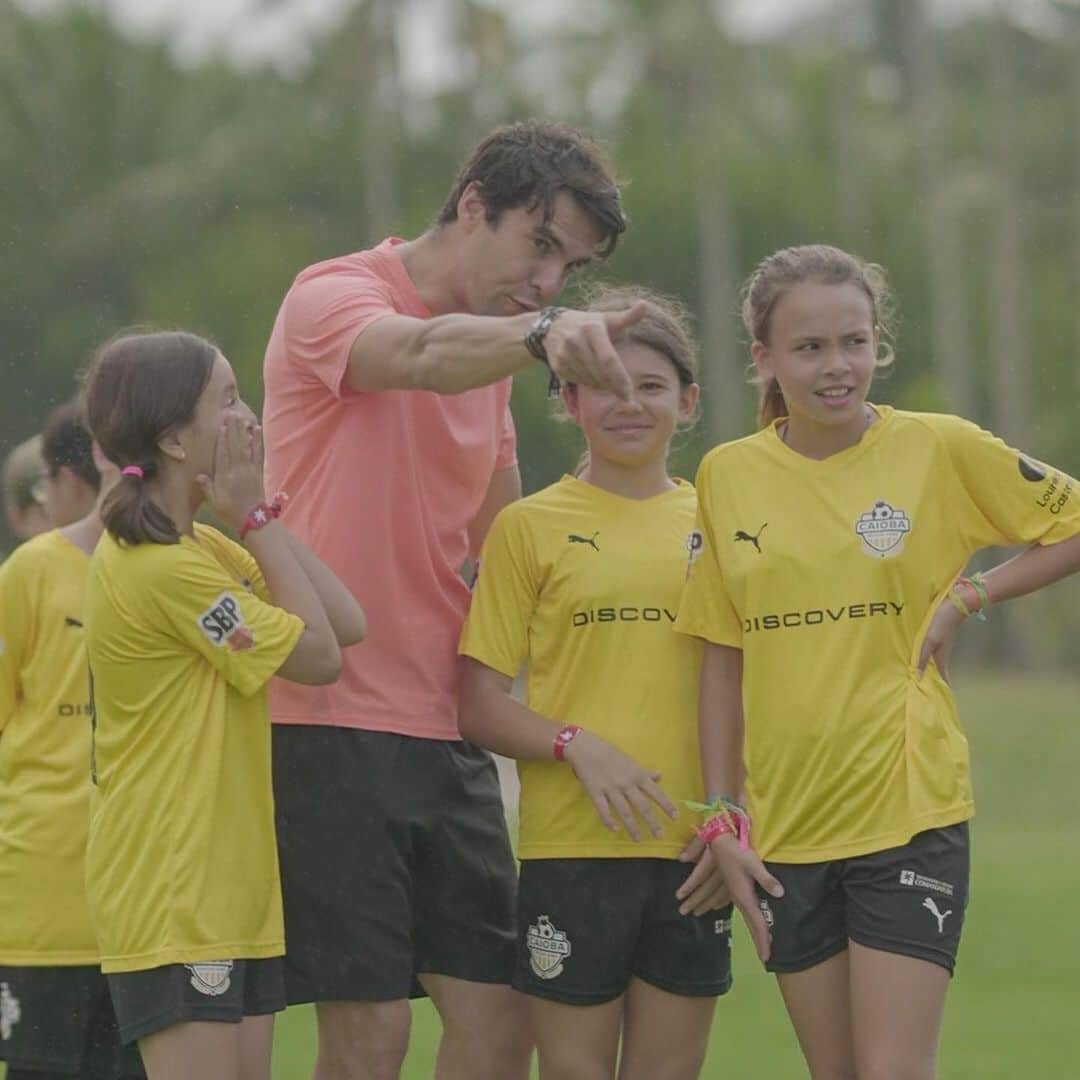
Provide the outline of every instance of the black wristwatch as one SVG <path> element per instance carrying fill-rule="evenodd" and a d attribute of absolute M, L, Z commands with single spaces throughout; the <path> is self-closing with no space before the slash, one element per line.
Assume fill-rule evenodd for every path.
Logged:
<path fill-rule="evenodd" d="M 544 340 L 553 322 L 564 312 L 565 308 L 550 305 L 542 310 L 525 336 L 524 344 L 528 352 L 550 369 L 550 365 L 545 346 Z M 549 387 L 549 396 L 556 396 L 560 388 L 560 382 L 558 376 L 552 371 L 550 376 Z"/>

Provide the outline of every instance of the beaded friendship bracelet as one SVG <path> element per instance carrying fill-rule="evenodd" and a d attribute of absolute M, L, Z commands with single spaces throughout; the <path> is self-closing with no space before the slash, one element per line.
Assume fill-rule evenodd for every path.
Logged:
<path fill-rule="evenodd" d="M 707 844 L 718 836 L 730 834 L 738 837 L 740 850 L 748 850 L 751 827 L 751 817 L 744 807 L 726 795 L 718 794 L 709 797 L 705 804 L 688 800 L 685 804 L 688 808 L 713 815 L 694 831 Z"/>

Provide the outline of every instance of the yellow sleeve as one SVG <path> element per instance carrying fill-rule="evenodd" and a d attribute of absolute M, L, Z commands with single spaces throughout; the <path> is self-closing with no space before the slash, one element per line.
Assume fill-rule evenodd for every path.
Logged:
<path fill-rule="evenodd" d="M 254 556 L 240 543 L 229 538 L 213 527 L 200 524 L 195 527 L 200 541 L 213 547 L 219 558 L 223 559 L 241 580 L 250 586 L 250 590 L 260 599 L 267 603 L 273 602 L 263 574 Z"/>
<path fill-rule="evenodd" d="M 17 552 L 0 565 L 0 732 L 14 714 L 21 692 L 21 677 L 33 616 L 31 601 L 26 585 L 26 573 Z"/>
<path fill-rule="evenodd" d="M 247 697 L 261 689 L 291 652 L 305 627 L 301 618 L 265 601 L 208 555 L 178 545 L 162 550 L 168 556 L 155 561 L 153 574 L 140 583 L 162 626 L 183 645 L 198 652 L 238 691 Z"/>
<path fill-rule="evenodd" d="M 939 418 L 936 426 L 944 442 L 954 470 L 971 503 L 968 514 L 957 525 L 971 534 L 978 547 L 996 544 L 1010 545 L 1032 543 L 1053 544 L 1080 532 L 1080 493 L 1075 479 L 1053 466 L 1045 464 L 1020 452 L 989 432 L 961 418 L 948 416 Z"/>
<path fill-rule="evenodd" d="M 517 505 L 508 508 L 496 516 L 482 547 L 477 578 L 473 589 L 470 608 L 459 642 L 459 653 L 471 657 L 511 678 L 517 675 L 528 655 L 529 627 L 539 594 L 536 552 Z"/>
<path fill-rule="evenodd" d="M 715 459 L 706 459 L 699 469 L 695 484 L 698 494 L 697 524 L 687 541 L 688 557 L 687 578 L 682 591 L 679 610 L 674 629 L 678 632 L 702 638 L 713 643 L 742 648 L 742 625 L 725 585 L 716 538 L 718 524 L 712 508 L 712 492 L 709 478 Z"/>

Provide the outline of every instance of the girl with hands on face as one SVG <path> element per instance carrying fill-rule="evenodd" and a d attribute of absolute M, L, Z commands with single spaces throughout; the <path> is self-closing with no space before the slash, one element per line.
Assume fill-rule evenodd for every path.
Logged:
<path fill-rule="evenodd" d="M 285 1006 L 281 961 L 284 939 L 271 784 L 267 683 L 272 676 L 319 685 L 338 678 L 342 647 L 360 641 L 365 631 L 363 611 L 337 578 L 277 521 L 284 500 L 263 496 L 261 433 L 224 356 L 210 343 L 189 333 L 173 332 L 122 336 L 100 349 L 87 376 L 86 405 L 89 427 L 107 457 L 121 467 L 121 478 L 101 507 L 105 530 L 90 565 L 85 624 L 94 711 L 93 776 L 96 791 L 85 867 L 90 910 L 123 1041 L 138 1041 L 149 1078 L 205 1075 L 268 1079 L 273 1013 Z M 240 536 L 238 544 L 194 517 L 204 503 Z"/>
<path fill-rule="evenodd" d="M 520 804 L 519 958 L 513 984 L 529 997 L 542 1077 L 615 1076 L 618 1059 L 621 1076 L 697 1077 L 703 1059 L 716 998 L 730 986 L 730 904 L 712 855 L 692 832 L 696 819 L 683 804 L 704 796 L 695 726 L 701 645 L 672 631 L 695 510 L 694 488 L 667 473 L 668 444 L 677 428 L 691 419 L 697 406 L 696 357 L 679 307 L 635 290 L 610 290 L 589 305 L 590 312 L 638 311 L 614 339 L 631 382 L 630 394 L 571 383 L 562 387 L 562 403 L 587 440 L 587 461 L 580 472 L 502 510 L 487 536 L 461 645 L 460 727 L 465 737 L 517 760 L 522 784 Z M 525 662 L 529 670 L 526 702 L 511 697 L 511 682 Z"/>
<path fill-rule="evenodd" d="M 200 474 L 196 479 L 206 504 L 213 514 L 237 532 L 243 527 L 249 510 L 265 500 L 262 476 L 263 456 L 261 429 L 252 417 L 248 418 L 236 412 L 229 412 L 224 415 L 214 446 L 214 457 L 210 473 Z"/>

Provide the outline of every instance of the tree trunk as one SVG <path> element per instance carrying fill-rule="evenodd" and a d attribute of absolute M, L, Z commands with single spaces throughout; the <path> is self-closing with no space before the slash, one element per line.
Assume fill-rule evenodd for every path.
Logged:
<path fill-rule="evenodd" d="M 991 267 L 992 333 L 990 345 L 994 422 L 998 434 L 1015 443 L 1029 436 L 1031 413 L 1029 391 L 1031 374 L 1024 333 L 1021 296 L 1022 284 L 1022 203 L 1017 164 L 1021 157 L 1016 105 L 1018 92 L 1014 51 L 1010 46 L 1010 24 L 1001 16 L 994 31 L 990 66 L 991 128 L 994 173 L 996 178 Z"/>
<path fill-rule="evenodd" d="M 1080 139 L 1073 137 L 1074 178 L 1073 183 L 1073 224 L 1071 242 L 1072 279 L 1074 283 L 1080 282 Z M 1080 131 L 1080 24 L 1073 30 L 1073 79 L 1072 83 L 1073 133 Z M 1068 399 L 1075 402 L 1080 398 L 1080 364 L 1074 363 L 1065 367 L 1072 370 L 1075 379 Z M 1080 305 L 1076 305 L 1073 356 L 1080 357 Z"/>
<path fill-rule="evenodd" d="M 688 24 L 701 30 L 699 37 L 687 43 L 687 57 L 693 65 L 689 81 L 689 130 L 694 164 L 693 191 L 699 235 L 699 260 L 702 366 L 705 388 L 703 413 L 709 445 L 744 435 L 749 425 L 744 406 L 748 397 L 737 335 L 738 288 L 735 226 L 729 197 L 724 182 L 725 125 L 728 107 L 717 74 L 727 66 L 717 56 L 720 35 L 715 11 L 706 3 L 697 5 L 697 17 Z M 735 59 L 728 49 L 726 61 Z"/>
<path fill-rule="evenodd" d="M 370 240 L 374 242 L 393 230 L 398 218 L 397 182 L 395 163 L 395 149 L 400 133 L 398 106 L 400 83 L 393 0 L 370 0 L 369 24 L 370 32 L 367 72 L 363 73 L 366 120 L 363 126 L 364 138 L 362 157 L 364 172 L 364 202 Z"/>
<path fill-rule="evenodd" d="M 849 0 L 834 0 L 832 14 L 837 53 L 831 83 L 831 136 L 836 192 L 834 214 L 841 243 L 847 250 L 863 255 L 867 255 L 867 244 L 870 233 L 867 214 L 865 158 L 863 154 L 864 137 L 860 130 L 860 85 L 864 69 L 856 50 L 857 35 L 853 23 L 856 15 Z"/>
<path fill-rule="evenodd" d="M 1002 8 L 993 27 L 989 77 L 992 168 L 995 178 L 990 282 L 992 311 L 990 348 L 993 425 L 996 433 L 1014 445 L 1026 445 L 1030 438 L 1030 358 L 1026 352 L 1021 295 L 1023 277 L 1022 260 L 1022 202 L 1017 164 L 1021 156 L 1016 102 L 1018 93 L 1015 53 L 1011 43 L 1012 29 Z M 999 663 L 1021 667 L 1031 655 L 1033 612 L 1030 604 L 997 610 L 993 626 L 993 638 Z"/>
<path fill-rule="evenodd" d="M 978 418 L 975 374 L 973 370 L 969 312 L 966 291 L 968 268 L 965 264 L 960 209 L 951 195 L 946 148 L 946 135 L 949 100 L 943 81 L 934 35 L 928 19 L 925 0 L 912 0 L 906 5 L 904 44 L 910 76 L 911 104 L 913 130 L 925 133 L 922 151 L 922 179 L 926 200 L 925 240 L 929 281 L 929 303 L 933 360 L 943 385 L 946 408 L 974 420 Z"/>

